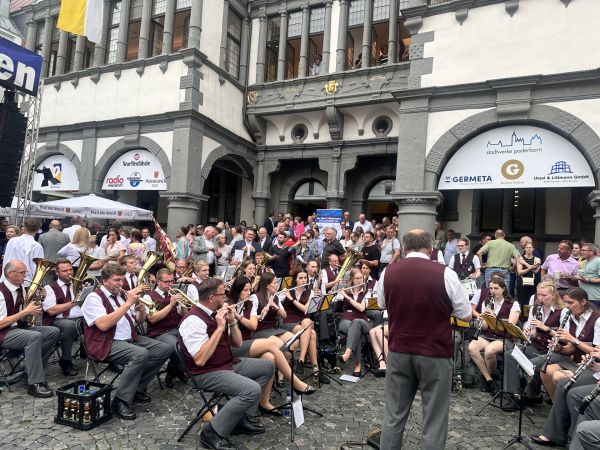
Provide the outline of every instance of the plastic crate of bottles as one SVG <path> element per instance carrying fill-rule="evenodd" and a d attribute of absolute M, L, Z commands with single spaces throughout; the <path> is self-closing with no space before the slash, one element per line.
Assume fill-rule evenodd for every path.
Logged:
<path fill-rule="evenodd" d="M 108 385 L 91 381 L 82 380 L 67 385 L 56 390 L 58 403 L 57 406 L 57 414 L 54 420 L 57 423 L 71 426 L 78 429 L 87 430 L 91 429 L 111 419 L 112 418 L 111 403 L 111 397 L 112 385 Z"/>

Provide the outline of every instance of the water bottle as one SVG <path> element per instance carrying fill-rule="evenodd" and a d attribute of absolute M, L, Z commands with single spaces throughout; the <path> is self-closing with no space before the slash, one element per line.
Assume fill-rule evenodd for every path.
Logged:
<path fill-rule="evenodd" d="M 283 413 L 283 417 L 287 419 L 288 418 L 291 416 L 291 405 L 284 407 L 282 413 Z M 288 391 L 286 395 L 286 403 L 290 404 L 291 402 L 291 392 Z"/>

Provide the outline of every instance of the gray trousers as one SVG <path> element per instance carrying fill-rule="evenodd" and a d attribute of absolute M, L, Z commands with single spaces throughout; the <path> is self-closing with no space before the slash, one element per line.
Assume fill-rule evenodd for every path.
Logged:
<path fill-rule="evenodd" d="M 506 350 L 504 354 L 504 390 L 509 393 L 520 394 L 521 388 L 521 374 L 519 366 L 514 358 L 512 358 L 511 353 L 514 347 L 513 343 L 506 341 Z M 530 398 L 538 397 L 541 391 L 541 378 L 537 370 L 525 389 L 525 394 Z M 540 353 L 534 346 L 528 345 L 522 350 L 526 357 L 531 360 L 539 370 L 545 354 Z M 541 355 L 542 359 L 537 358 Z"/>
<path fill-rule="evenodd" d="M 136 392 L 144 392 L 151 381 L 171 354 L 171 349 L 169 345 L 151 338 L 144 336 L 140 336 L 138 342 L 130 343 L 127 341 L 113 341 L 107 361 L 116 364 L 124 365 L 124 369 L 119 379 L 119 384 L 115 396 L 121 400 L 131 405 Z"/>
<path fill-rule="evenodd" d="M 573 386 L 569 391 L 565 391 L 564 386 L 567 382 L 568 378 L 561 379 L 558 383 L 552 407 L 545 423 L 543 435 L 558 444 L 563 446 L 567 443 L 569 431 L 575 427 L 579 416 L 575 409 L 584 397 L 591 392 L 596 381 L 593 377 L 593 372 L 590 369 L 581 375 Z"/>
<path fill-rule="evenodd" d="M 540 396 L 541 392 L 542 383 L 540 375 L 539 370 L 543 364 L 547 351 L 537 356 L 530 357 L 528 356 L 535 367 L 535 371 L 534 376 L 530 379 L 525 388 L 524 393 L 525 396 L 531 398 L 536 398 Z M 562 354 L 553 353 L 550 358 L 549 365 L 562 362 L 566 359 Z M 508 357 L 512 360 L 512 357 Z"/>
<path fill-rule="evenodd" d="M 55 347 L 60 335 L 60 330 L 52 326 L 36 326 L 29 329 L 13 328 L 8 331 L 0 347 L 5 349 L 23 351 L 25 356 L 25 368 L 28 378 L 28 384 L 36 384 L 45 382 L 44 368 Z"/>
<path fill-rule="evenodd" d="M 71 361 L 72 357 L 72 351 L 73 343 L 78 340 L 78 336 L 75 322 L 81 318 L 66 319 L 62 318 L 54 319 L 53 326 L 59 329 L 60 331 L 61 359 L 65 361 Z"/>
<path fill-rule="evenodd" d="M 229 401 L 220 409 L 211 422 L 213 429 L 222 437 L 228 437 L 234 427 L 248 415 L 251 416 L 255 415 L 263 388 L 272 378 L 275 371 L 275 365 L 270 361 L 257 358 L 243 358 L 234 366 L 233 371 L 222 370 L 205 373 L 194 377 L 201 389 L 213 392 L 224 393 L 230 397 Z"/>
<path fill-rule="evenodd" d="M 153 338 L 169 346 L 171 350 L 171 353 L 169 363 L 169 369 L 183 370 L 183 366 L 184 364 L 183 360 L 179 357 L 179 353 L 177 351 L 178 336 L 179 334 L 177 329 L 172 329 L 162 334 Z"/>
<path fill-rule="evenodd" d="M 373 309 L 374 310 L 366 310 L 365 312 L 367 315 L 370 321 L 372 322 L 373 326 L 378 326 L 382 324 L 383 324 L 383 318 L 382 311 Z"/>
<path fill-rule="evenodd" d="M 402 447 L 403 433 L 416 392 L 419 387 L 421 391 L 423 414 L 423 421 L 420 448 L 424 450 L 439 450 L 444 448 L 448 429 L 448 421 L 451 385 L 452 360 L 444 358 L 434 358 L 417 355 L 389 352 L 388 357 L 385 389 L 386 401 L 384 410 L 383 429 L 380 444 L 382 450 L 396 450 Z"/>
<path fill-rule="evenodd" d="M 347 335 L 346 348 L 350 348 L 352 351 L 352 355 L 355 363 L 360 362 L 362 358 L 362 344 L 361 339 L 362 335 L 367 335 L 371 329 L 371 325 L 363 319 L 355 319 L 353 320 L 342 320 L 339 325 L 339 331 Z"/>
<path fill-rule="evenodd" d="M 571 441 L 570 450 L 597 450 L 600 442 L 600 420 L 588 420 L 580 423 L 577 427 Z"/>

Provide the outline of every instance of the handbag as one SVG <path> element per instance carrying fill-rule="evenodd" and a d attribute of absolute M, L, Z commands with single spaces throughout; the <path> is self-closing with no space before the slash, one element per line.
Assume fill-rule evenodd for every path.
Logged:
<path fill-rule="evenodd" d="M 534 277 L 522 277 L 522 282 L 523 286 L 534 286 Z"/>

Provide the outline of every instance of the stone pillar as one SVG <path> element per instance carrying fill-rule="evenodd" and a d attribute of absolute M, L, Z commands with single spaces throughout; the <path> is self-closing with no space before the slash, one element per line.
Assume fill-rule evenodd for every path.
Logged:
<path fill-rule="evenodd" d="M 388 64 L 395 64 L 398 60 L 398 49 L 399 31 L 398 26 L 399 6 L 397 1 L 390 1 L 389 6 L 389 30 L 388 53 Z"/>
<path fill-rule="evenodd" d="M 189 30 L 188 35 L 188 48 L 195 48 L 200 50 L 201 27 L 202 23 L 202 16 L 203 0 L 196 0 L 192 1 Z"/>
<path fill-rule="evenodd" d="M 280 13 L 280 27 L 279 44 L 278 53 L 277 76 L 277 80 L 285 80 L 286 58 L 287 30 L 287 11 L 283 10 Z"/>
<path fill-rule="evenodd" d="M 298 78 L 307 77 L 309 65 L 308 56 L 309 27 L 310 25 L 310 10 L 308 5 L 304 5 L 302 8 L 302 22 L 301 35 L 300 54 L 298 74 Z"/>
<path fill-rule="evenodd" d="M 95 194 L 99 192 L 102 185 L 102 179 L 94 179 L 95 170 L 96 150 L 97 145 L 96 130 L 93 126 L 90 128 L 85 128 L 82 132 L 82 144 L 81 161 L 79 179 L 79 195 L 86 195 L 91 193 Z M 98 185 L 98 190 L 95 189 Z"/>
<path fill-rule="evenodd" d="M 586 201 L 590 204 L 591 207 L 595 209 L 595 213 L 593 217 L 595 221 L 595 231 L 594 242 L 600 242 L 600 190 L 594 190 L 586 197 Z"/>
<path fill-rule="evenodd" d="M 27 22 L 27 26 L 26 49 L 32 51 L 34 51 L 37 37 L 36 35 L 37 31 L 37 22 L 31 20 Z"/>
<path fill-rule="evenodd" d="M 56 61 L 56 70 L 54 75 L 61 75 L 65 73 L 65 66 L 67 49 L 68 37 L 68 33 L 63 30 L 59 30 L 59 42 Z"/>
<path fill-rule="evenodd" d="M 174 26 L 175 8 L 176 4 L 175 0 L 167 0 L 166 3 L 165 19 L 163 33 L 162 54 L 169 54 L 172 52 L 173 34 Z"/>
<path fill-rule="evenodd" d="M 79 71 L 83 69 L 84 62 L 85 48 L 86 38 L 83 36 L 77 36 L 76 41 L 72 71 Z"/>
<path fill-rule="evenodd" d="M 95 44 L 93 67 L 98 67 L 104 65 L 106 58 L 106 50 L 108 39 L 108 32 L 110 17 L 110 3 L 108 0 L 104 0 L 103 13 L 103 20 L 101 42 Z"/>
<path fill-rule="evenodd" d="M 121 0 L 121 6 L 120 21 L 119 23 L 117 45 L 116 60 L 117 63 L 125 61 L 126 57 L 127 49 L 127 41 L 129 25 L 129 18 L 130 14 L 131 0 Z"/>
<path fill-rule="evenodd" d="M 267 208 L 268 202 L 270 198 L 269 196 L 261 196 L 253 195 L 252 197 L 254 201 L 254 222 L 260 226 L 263 224 L 267 217 Z"/>
<path fill-rule="evenodd" d="M 221 32 L 220 55 L 219 66 L 225 70 L 225 65 L 227 49 L 226 50 L 227 38 L 228 17 L 229 13 L 229 0 L 223 0 L 223 6 L 222 27 Z"/>
<path fill-rule="evenodd" d="M 45 19 L 43 40 L 42 47 L 42 56 L 43 60 L 42 67 L 42 77 L 47 77 L 49 72 L 50 54 L 50 50 L 52 37 L 53 27 L 53 19 L 51 16 L 47 16 Z"/>
<path fill-rule="evenodd" d="M 259 19 L 259 26 L 258 47 L 256 69 L 256 83 L 263 83 L 265 79 L 265 69 L 266 49 L 267 27 L 267 19 L 266 15 L 261 15 Z"/>
<path fill-rule="evenodd" d="M 270 181 L 271 173 L 277 171 L 279 167 L 279 160 L 271 160 L 265 161 L 265 150 L 259 150 L 257 156 L 252 198 L 253 198 L 255 207 L 254 212 L 254 222 L 260 225 L 264 222 L 267 216 L 267 210 L 268 202 L 271 197 L 270 192 Z"/>
<path fill-rule="evenodd" d="M 418 192 L 398 193 L 392 194 L 397 201 L 399 225 L 398 230 L 398 238 L 401 239 L 408 230 L 416 228 L 422 229 L 433 234 L 434 228 L 434 224 L 437 215 L 436 208 L 441 203 L 442 195 L 439 191 L 434 191 L 430 192 Z"/>
<path fill-rule="evenodd" d="M 192 223 L 196 224 L 199 223 L 200 201 L 208 201 L 208 196 L 196 196 L 174 195 L 166 193 L 160 195 L 167 198 L 168 202 L 167 209 L 168 209 L 167 230 L 167 234 L 172 237 L 174 237 L 179 227 Z"/>
<path fill-rule="evenodd" d="M 152 13 L 153 0 L 143 0 L 142 9 L 142 14 L 140 28 L 140 32 L 138 48 L 138 59 L 144 59 L 151 55 L 150 44 L 149 40 L 150 36 L 150 25 Z"/>
<path fill-rule="evenodd" d="M 325 0 L 325 18 L 323 38 L 322 61 L 320 75 L 327 74 L 329 71 L 331 32 L 332 0 Z"/>
<path fill-rule="evenodd" d="M 239 81 L 244 85 L 247 83 L 248 69 L 248 59 L 250 36 L 250 22 L 248 18 L 244 18 L 242 22 L 241 47 L 240 56 Z"/>
<path fill-rule="evenodd" d="M 366 68 L 370 67 L 371 63 L 371 44 L 372 30 L 373 0 L 366 0 L 365 3 L 363 32 L 362 53 L 362 60 L 361 67 Z"/>
<path fill-rule="evenodd" d="M 348 26 L 348 0 L 340 0 L 340 16 L 338 34 L 336 54 L 336 71 L 341 72 L 345 70 L 346 62 L 346 46 Z"/>

